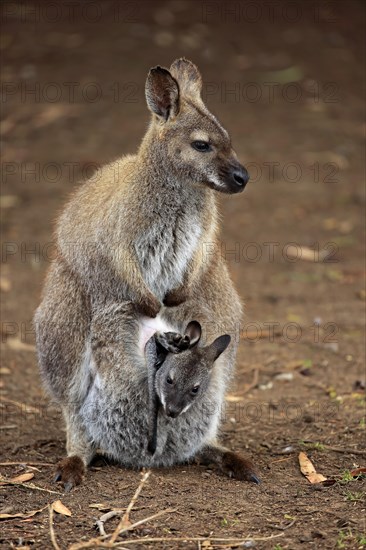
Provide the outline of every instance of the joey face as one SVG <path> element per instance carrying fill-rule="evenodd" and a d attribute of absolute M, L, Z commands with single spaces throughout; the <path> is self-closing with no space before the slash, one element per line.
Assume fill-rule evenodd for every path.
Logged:
<path fill-rule="evenodd" d="M 172 65 L 169 71 L 160 67 L 151 70 L 146 83 L 146 95 L 148 106 L 155 116 L 155 121 L 159 143 L 159 147 L 163 149 L 165 159 L 174 174 L 182 181 L 186 181 L 195 185 L 204 185 L 221 192 L 228 193 L 236 193 L 242 191 L 249 179 L 248 172 L 238 161 L 231 144 L 230 136 L 215 117 L 208 111 L 201 98 L 202 79 L 197 68 L 190 60 L 178 59 Z"/>
<path fill-rule="evenodd" d="M 178 354 L 168 353 L 164 362 L 156 374 L 155 383 L 156 392 L 166 415 L 172 418 L 175 418 L 184 413 L 206 392 L 209 386 L 211 378 L 213 365 L 216 360 L 227 347 L 230 342 L 230 336 L 226 335 L 218 338 L 209 346 L 202 348 L 198 348 L 197 344 L 191 348 Z"/>
<path fill-rule="evenodd" d="M 204 365 L 200 360 L 199 354 L 193 353 L 189 349 L 177 355 L 173 354 L 168 355 L 163 365 L 159 370 L 156 375 L 155 385 L 157 394 L 167 416 L 174 418 L 187 411 L 200 394 L 204 393 L 208 386 L 210 379 L 211 369 Z"/>

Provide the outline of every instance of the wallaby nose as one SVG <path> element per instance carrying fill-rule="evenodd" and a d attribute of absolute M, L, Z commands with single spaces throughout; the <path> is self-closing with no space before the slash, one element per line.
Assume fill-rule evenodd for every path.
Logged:
<path fill-rule="evenodd" d="M 233 178 L 235 182 L 240 188 L 244 188 L 247 183 L 249 180 L 249 176 L 248 172 L 244 167 L 240 167 L 240 169 L 236 168 L 233 173 Z"/>
<path fill-rule="evenodd" d="M 172 406 L 168 406 L 166 412 L 168 417 L 173 418 L 177 418 L 180 413 L 180 410 Z"/>

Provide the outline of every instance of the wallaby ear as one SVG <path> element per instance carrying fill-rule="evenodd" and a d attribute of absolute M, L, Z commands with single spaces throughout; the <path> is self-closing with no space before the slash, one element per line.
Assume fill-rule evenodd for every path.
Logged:
<path fill-rule="evenodd" d="M 208 358 L 213 362 L 224 352 L 230 343 L 231 339 L 232 338 L 228 335 L 223 335 L 219 337 L 213 342 L 213 343 L 206 348 L 206 353 Z"/>
<path fill-rule="evenodd" d="M 170 72 L 177 81 L 182 95 L 193 97 L 201 96 L 202 84 L 202 77 L 196 65 L 190 61 L 184 58 L 180 58 L 173 62 L 170 68 Z"/>
<path fill-rule="evenodd" d="M 201 337 L 202 332 L 200 323 L 196 321 L 191 321 L 187 326 L 185 332 L 185 336 L 188 336 L 190 342 L 189 346 L 190 348 L 196 345 L 199 341 Z"/>
<path fill-rule="evenodd" d="M 149 71 L 145 87 L 145 92 L 147 104 L 150 110 L 157 115 L 167 121 L 170 116 L 174 116 L 178 113 L 179 105 L 179 87 L 177 81 L 175 80 L 167 69 L 157 66 Z"/>

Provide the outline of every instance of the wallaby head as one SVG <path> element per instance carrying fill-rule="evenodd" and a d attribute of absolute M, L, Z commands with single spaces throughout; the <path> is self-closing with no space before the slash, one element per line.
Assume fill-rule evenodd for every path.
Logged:
<path fill-rule="evenodd" d="M 248 171 L 238 162 L 236 154 L 232 148 L 230 136 L 204 104 L 201 97 L 202 79 L 197 67 L 190 61 L 183 58 L 174 61 L 169 70 L 158 66 L 151 69 L 148 75 L 145 89 L 147 104 L 153 115 L 152 125 L 144 143 L 149 155 L 154 150 L 159 157 L 159 162 L 164 164 L 166 169 L 180 181 L 198 185 L 204 185 L 223 193 L 236 193 L 242 191 L 249 179 Z"/>
<path fill-rule="evenodd" d="M 200 324 L 195 322 L 193 329 L 195 332 L 192 336 L 188 349 L 179 353 L 168 353 L 162 365 L 157 372 L 155 378 L 155 388 L 156 394 L 167 416 L 174 418 L 187 411 L 199 396 L 205 393 L 209 385 L 213 366 L 215 361 L 227 347 L 230 342 L 230 335 L 219 336 L 213 343 L 205 347 L 198 347 L 198 342 L 201 335 L 201 329 Z M 190 333 L 189 325 L 186 331 L 186 335 Z"/>

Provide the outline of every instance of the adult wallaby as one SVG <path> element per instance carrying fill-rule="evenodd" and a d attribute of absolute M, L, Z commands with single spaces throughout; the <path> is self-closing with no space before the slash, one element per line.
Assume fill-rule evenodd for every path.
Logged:
<path fill-rule="evenodd" d="M 51 394 L 61 404 L 67 427 L 67 458 L 61 464 L 62 481 L 67 485 L 78 483 L 93 454 L 85 427 L 79 413 L 98 376 L 93 339 L 108 356 L 110 345 L 104 347 L 100 334 L 106 335 L 102 322 L 105 312 L 118 311 L 119 330 L 116 341 L 120 348 L 120 364 L 111 366 L 111 376 L 127 377 L 146 374 L 144 345 L 156 331 L 183 333 L 189 321 L 195 318 L 203 328 L 202 344 L 223 333 L 231 335 L 231 343 L 214 364 L 210 382 L 216 393 L 215 413 L 210 416 L 209 429 L 202 433 L 201 449 L 208 448 L 222 459 L 222 451 L 216 442 L 221 407 L 226 387 L 234 366 L 241 316 L 241 306 L 218 246 L 218 217 L 215 192 L 236 193 L 243 190 L 248 180 L 247 171 L 240 165 L 232 148 L 229 135 L 205 106 L 201 98 L 201 77 L 195 64 L 180 58 L 174 62 L 169 70 L 159 67 L 150 70 L 146 83 L 146 99 L 152 114 L 151 122 L 137 154 L 125 157 L 105 167 L 73 195 L 59 220 L 56 235 L 58 254 L 49 271 L 41 303 L 35 315 L 37 346 L 42 377 Z M 232 470 L 237 477 L 250 478 L 252 471 L 244 460 Z"/>

